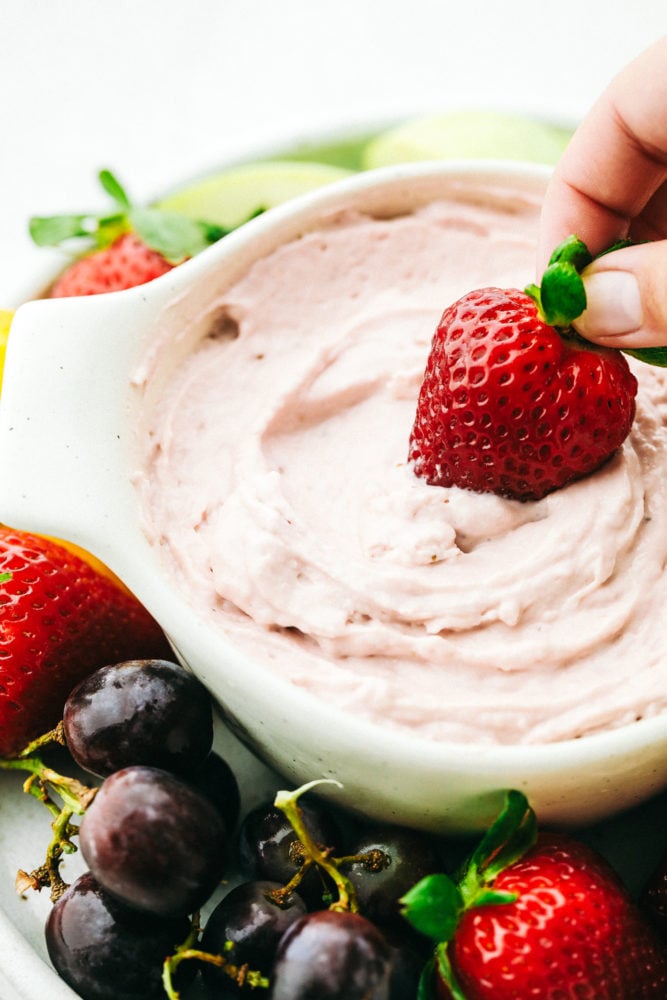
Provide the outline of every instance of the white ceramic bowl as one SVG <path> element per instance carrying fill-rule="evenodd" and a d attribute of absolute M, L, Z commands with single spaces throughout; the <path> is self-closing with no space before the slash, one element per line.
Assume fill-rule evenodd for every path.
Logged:
<path fill-rule="evenodd" d="M 390 731 L 344 715 L 252 662 L 197 616 L 143 534 L 138 499 L 129 476 L 140 447 L 142 417 L 201 331 L 196 317 L 257 258 L 308 229 L 332 209 L 347 206 L 386 216 L 406 212 L 459 184 L 484 186 L 500 173 L 510 178 L 520 173 L 535 191 L 542 192 L 549 172 L 536 166 L 477 163 L 422 164 L 361 174 L 266 213 L 200 255 L 151 284 L 108 296 L 28 302 L 18 310 L 10 340 L 0 414 L 0 520 L 14 526 L 71 539 L 95 553 L 122 577 L 163 625 L 180 657 L 212 689 L 236 733 L 294 785 L 320 777 L 334 777 L 344 785 L 335 798 L 370 815 L 429 829 L 463 831 L 484 826 L 497 811 L 502 790 L 511 787 L 526 791 L 541 820 L 561 824 L 586 824 L 643 800 L 667 786 L 667 714 L 578 740 L 526 747 L 435 743 Z M 158 336 L 171 345 L 152 360 L 153 374 L 147 393 L 140 393 L 130 379 Z"/>

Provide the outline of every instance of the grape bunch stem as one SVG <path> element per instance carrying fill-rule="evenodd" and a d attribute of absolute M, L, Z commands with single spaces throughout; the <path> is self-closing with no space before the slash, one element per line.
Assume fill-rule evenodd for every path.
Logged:
<path fill-rule="evenodd" d="M 71 838 L 78 832 L 78 826 L 71 822 L 73 816 L 83 815 L 97 793 L 97 788 L 87 786 L 74 778 L 63 776 L 45 764 L 36 751 L 51 743 L 64 744 L 61 722 L 57 727 L 30 743 L 15 758 L 0 758 L 0 770 L 26 770 L 29 774 L 23 785 L 24 792 L 33 796 L 46 807 L 53 817 L 52 826 L 53 835 L 47 847 L 45 862 L 29 873 L 19 869 L 15 884 L 17 893 L 22 894 L 29 888 L 39 891 L 49 886 L 51 902 L 55 902 L 68 886 L 60 874 L 60 866 L 63 854 L 72 854 L 78 849 Z M 52 797 L 53 792 L 63 801 L 59 805 Z"/>

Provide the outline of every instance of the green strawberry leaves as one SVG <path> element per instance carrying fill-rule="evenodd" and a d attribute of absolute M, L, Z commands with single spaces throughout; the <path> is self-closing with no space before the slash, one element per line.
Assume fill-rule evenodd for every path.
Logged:
<path fill-rule="evenodd" d="M 88 222 L 88 215 L 59 215 L 48 217 L 32 217 L 29 222 L 29 230 L 31 238 L 39 246 L 56 246 L 71 239 L 82 237 L 87 237 L 92 235 Z"/>
<path fill-rule="evenodd" d="M 567 328 L 586 308 L 586 293 L 580 273 L 593 259 L 585 244 L 575 235 L 569 237 L 554 250 L 539 286 L 533 284 L 524 289 L 536 303 L 543 320 L 550 325 L 561 328 Z"/>
<path fill-rule="evenodd" d="M 228 230 L 204 221 L 194 220 L 181 215 L 149 207 L 134 206 L 117 178 L 108 170 L 101 170 L 98 176 L 101 186 L 113 201 L 113 211 L 103 216 L 88 214 L 71 214 L 32 217 L 29 222 L 29 231 L 32 239 L 38 246 L 58 246 L 73 240 L 84 239 L 90 242 L 92 249 L 101 249 L 110 245 L 123 233 L 134 232 L 147 246 L 161 254 L 169 263 L 176 264 L 195 255 L 227 234 Z"/>
<path fill-rule="evenodd" d="M 490 888 L 499 873 L 517 861 L 534 845 L 537 835 L 537 824 L 535 814 L 523 794 L 517 791 L 509 791 L 506 796 L 505 806 L 485 835 L 467 863 L 459 882 L 460 890 L 466 908 L 494 903 L 512 902 L 514 897 L 505 893 L 499 893 Z"/>
<path fill-rule="evenodd" d="M 455 1000 L 467 1000 L 457 981 L 449 959 L 447 945 L 452 941 L 461 918 L 466 911 L 479 906 L 508 904 L 516 899 L 515 894 L 495 890 L 493 885 L 499 873 L 520 859 L 535 844 L 537 837 L 537 823 L 535 814 L 522 792 L 511 790 L 506 793 L 504 806 L 464 866 L 456 881 L 443 873 L 427 876 L 410 889 L 400 901 L 403 915 L 412 926 L 435 943 L 434 955 L 422 974 L 418 1000 L 429 1000 L 433 995 L 433 980 L 437 973 L 446 983 Z"/>
<path fill-rule="evenodd" d="M 586 293 L 580 273 L 593 259 L 585 244 L 577 236 L 570 236 L 554 250 L 539 287 L 534 285 L 528 287 L 526 291 L 536 302 L 545 322 L 556 327 L 567 327 L 586 309 Z"/>
<path fill-rule="evenodd" d="M 435 941 L 451 940 L 464 905 L 462 895 L 459 888 L 449 876 L 443 873 L 426 876 L 408 891 L 401 901 L 403 914 L 417 931 Z"/>
<path fill-rule="evenodd" d="M 554 250 L 540 285 L 530 284 L 523 290 L 535 301 L 541 318 L 550 325 L 565 331 L 585 310 L 587 303 L 585 288 L 581 273 L 594 259 L 587 247 L 577 236 L 571 235 Z M 646 363 L 660 367 L 667 367 L 667 347 L 623 349 L 624 353 Z M 633 244 L 631 240 L 622 240 L 601 252 L 599 257 Z"/>
<path fill-rule="evenodd" d="M 193 220 L 176 214 L 150 208 L 135 208 L 128 213 L 128 218 L 134 231 L 145 244 L 162 254 L 170 263 L 178 263 L 184 259 L 194 256 L 227 233 L 221 226 L 215 226 Z"/>

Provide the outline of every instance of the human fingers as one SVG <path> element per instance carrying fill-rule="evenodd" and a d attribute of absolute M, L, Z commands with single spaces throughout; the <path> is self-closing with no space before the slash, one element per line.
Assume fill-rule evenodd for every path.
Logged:
<path fill-rule="evenodd" d="M 575 232 L 595 254 L 627 235 L 635 218 L 641 215 L 667 178 L 667 36 L 647 50 L 617 75 L 578 128 L 560 160 L 549 183 L 543 206 L 539 238 L 538 260 L 539 272 L 543 270 L 553 249 L 567 236 Z"/>
<path fill-rule="evenodd" d="M 587 297 L 587 308 L 574 324 L 582 336 L 603 346 L 629 348 L 667 346 L 667 239 L 655 242 L 628 247 L 598 258 L 582 274 Z"/>

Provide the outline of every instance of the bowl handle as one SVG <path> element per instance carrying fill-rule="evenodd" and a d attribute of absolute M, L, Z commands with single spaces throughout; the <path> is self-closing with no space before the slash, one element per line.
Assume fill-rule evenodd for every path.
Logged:
<path fill-rule="evenodd" d="M 128 406 L 131 373 L 160 310 L 174 293 L 169 281 L 152 283 L 149 295 L 141 288 L 102 296 L 31 301 L 17 309 L 10 332 L 0 404 L 0 522 L 16 528 L 58 536 L 83 545 L 104 559 L 106 551 L 113 552 L 137 518 L 135 497 L 129 473 Z"/>

